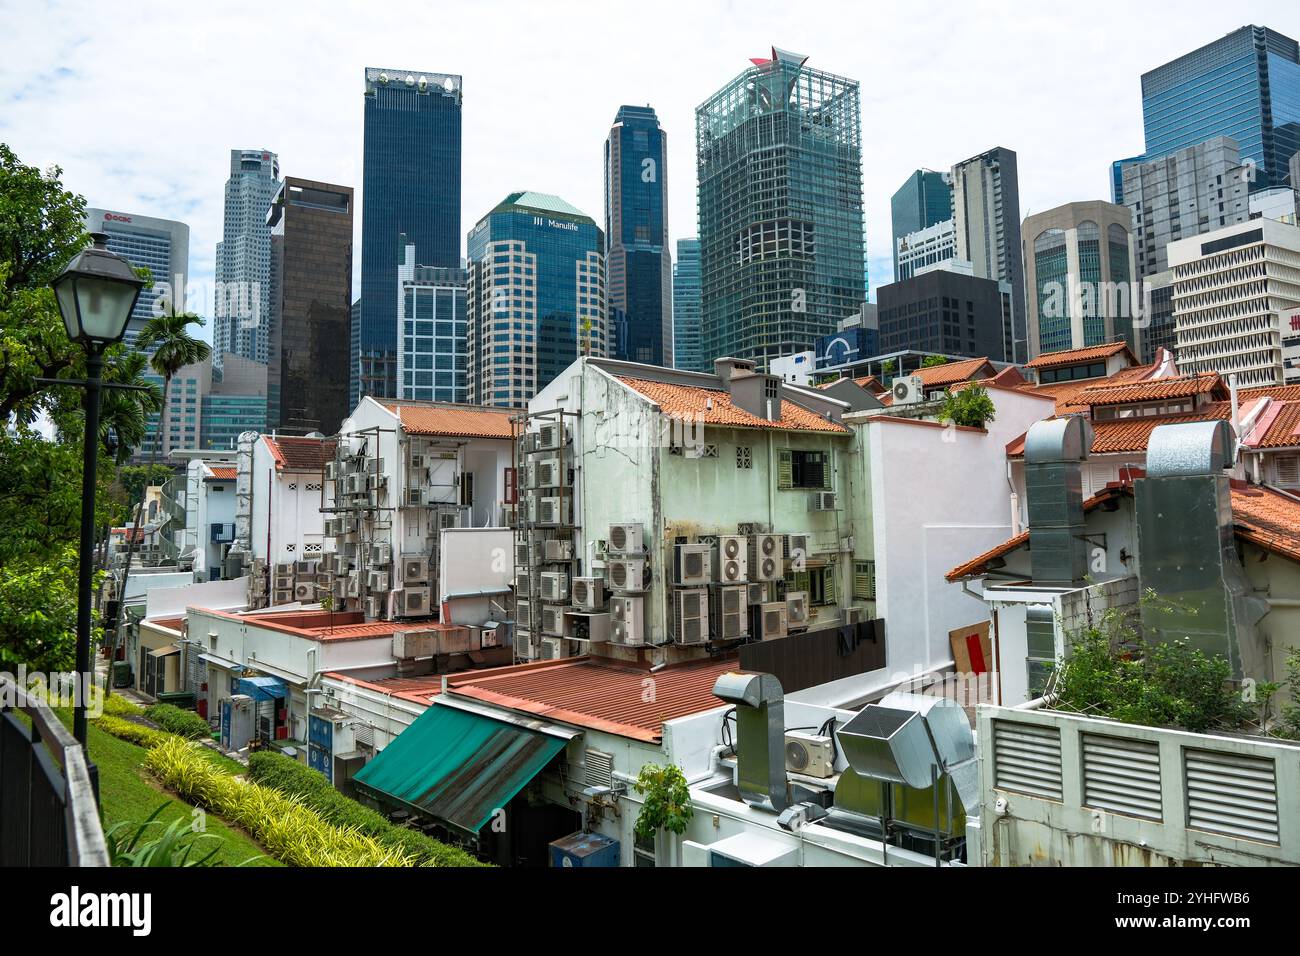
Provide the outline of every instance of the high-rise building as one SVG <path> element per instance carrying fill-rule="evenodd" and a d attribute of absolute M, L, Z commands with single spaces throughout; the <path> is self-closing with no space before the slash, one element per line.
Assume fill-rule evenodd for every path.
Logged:
<path fill-rule="evenodd" d="M 237 448 L 238 436 L 245 431 L 267 431 L 267 365 L 228 353 L 219 358 L 213 353 L 213 370 L 209 389 L 202 398 L 200 430 L 202 449 L 231 450 Z"/>
<path fill-rule="evenodd" d="M 1171 269 L 1143 278 L 1143 312 L 1140 339 L 1142 361 L 1147 364 L 1154 362 L 1158 351 L 1163 348 L 1176 355 L 1177 346 L 1173 306 L 1173 273 Z"/>
<path fill-rule="evenodd" d="M 764 363 L 771 359 L 812 349 L 817 337 L 835 331 L 840 320 L 857 312 L 866 298 L 861 162 L 859 84 L 854 81 L 806 66 L 807 57 L 773 48 L 771 57 L 758 60 L 696 109 L 699 225 L 702 299 L 702 361 L 728 356 Z"/>
<path fill-rule="evenodd" d="M 1045 353 L 1108 343 L 1123 338 L 1137 354 L 1133 323 L 1135 311 L 1132 260 L 1131 217 L 1128 208 L 1098 200 L 1070 203 L 1026 217 L 1020 232 L 1025 238 L 1025 261 L 1030 358 Z"/>
<path fill-rule="evenodd" d="M 1222 135 L 1236 140 L 1242 157 L 1257 167 L 1251 190 L 1288 183 L 1288 161 L 1300 148 L 1300 48 L 1295 40 L 1266 27 L 1249 25 L 1143 74 L 1141 78 L 1146 160 L 1158 158 Z"/>
<path fill-rule="evenodd" d="M 1174 242 L 1169 247 L 1169 260 L 1173 273 L 1173 303 L 1178 367 L 1184 373 L 1214 372 L 1226 376 L 1234 373 L 1241 385 L 1300 384 L 1300 227 L 1267 219 L 1252 220 Z"/>
<path fill-rule="evenodd" d="M 1143 278 L 1168 270 L 1167 246 L 1171 242 L 1247 220 L 1250 214 L 1248 196 L 1250 168 L 1242 165 L 1236 141 L 1226 137 L 1216 137 L 1203 143 L 1175 151 L 1157 159 L 1128 164 L 1123 171 L 1123 204 L 1131 210 L 1135 229 L 1134 247 L 1137 278 Z"/>
<path fill-rule="evenodd" d="M 416 260 L 423 265 L 451 268 L 460 267 L 461 143 L 461 77 L 430 72 L 369 68 L 365 69 L 361 292 L 361 312 L 356 345 L 350 364 L 350 405 L 355 406 L 363 393 L 383 397 L 396 395 L 397 300 L 394 294 L 401 255 L 399 235 L 416 246 Z"/>
<path fill-rule="evenodd" d="M 514 192 L 480 220 L 468 235 L 467 280 L 467 391 L 470 404 L 522 407 L 580 354 L 604 357 L 608 348 L 602 232 L 592 219 L 557 196 L 533 192 Z"/>
<path fill-rule="evenodd" d="M 907 351 L 931 352 L 955 356 L 984 357 L 997 361 L 1004 361 L 1004 308 L 1010 308 L 1004 286 L 997 281 L 946 268 L 932 268 L 908 279 L 877 287 L 879 354 Z"/>
<path fill-rule="evenodd" d="M 1111 200 L 1115 205 L 1125 205 L 1124 188 L 1124 172 L 1128 166 L 1146 161 L 1146 156 L 1134 156 L 1112 162 L 1110 174 L 1111 184 Z"/>
<path fill-rule="evenodd" d="M 895 244 L 895 282 L 910 278 L 922 270 L 954 259 L 956 252 L 956 234 L 953 218 L 947 218 L 934 224 L 899 237 Z"/>
<path fill-rule="evenodd" d="M 267 214 L 272 240 L 272 329 L 268 370 L 268 427 L 287 434 L 335 433 L 350 410 L 347 376 L 350 337 L 353 224 L 353 188 L 286 176 Z"/>
<path fill-rule="evenodd" d="M 398 354 L 398 397 L 404 400 L 464 403 L 466 398 L 466 270 L 420 266 L 415 263 L 415 245 L 407 243 L 399 271 L 399 313 L 401 325 Z"/>
<path fill-rule="evenodd" d="M 676 261 L 673 266 L 673 295 L 672 300 L 674 335 L 673 354 L 675 368 L 690 371 L 706 371 L 702 359 L 700 335 L 701 329 L 700 246 L 698 238 L 678 239 Z"/>
<path fill-rule="evenodd" d="M 951 199 L 952 189 L 944 173 L 919 168 L 912 173 L 891 198 L 891 215 L 894 256 L 894 281 L 905 278 L 900 272 L 899 251 L 900 240 L 952 218 Z"/>
<path fill-rule="evenodd" d="M 1006 282 L 1011 290 L 1012 323 L 1005 353 L 1007 362 L 1022 362 L 1030 358 L 1025 323 L 1025 302 L 1019 207 L 1017 157 L 1015 151 L 1002 147 L 995 148 L 954 165 L 949 176 L 952 187 L 952 210 L 956 240 L 955 258 L 971 262 L 974 276 Z"/>
<path fill-rule="evenodd" d="M 148 268 L 154 285 L 141 291 L 129 320 L 124 340 L 129 345 L 133 345 L 144 325 L 151 317 L 164 314 L 169 302 L 179 311 L 184 311 L 188 268 L 189 226 L 182 222 L 97 208 L 88 208 L 85 214 L 87 231 L 94 233 L 104 233 L 107 237 L 106 245 L 109 250 L 124 257 L 136 268 Z"/>
<path fill-rule="evenodd" d="M 216 247 L 215 264 L 215 297 L 213 313 L 213 344 L 214 366 L 220 368 L 224 353 L 231 353 L 262 363 L 267 363 L 271 321 L 270 290 L 271 247 L 267 213 L 280 185 L 278 158 L 275 153 L 263 149 L 237 150 L 230 151 L 230 174 L 225 186 L 223 237 Z"/>
<path fill-rule="evenodd" d="M 652 107 L 620 106 L 604 146 L 606 274 L 612 357 L 630 361 L 671 367 L 673 342 L 671 295 L 671 260 L 666 197 L 666 136 Z"/>

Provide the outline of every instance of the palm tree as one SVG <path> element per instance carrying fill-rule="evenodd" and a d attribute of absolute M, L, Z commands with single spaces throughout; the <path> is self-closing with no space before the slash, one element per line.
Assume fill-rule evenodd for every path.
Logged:
<path fill-rule="evenodd" d="M 150 359 L 142 352 L 115 347 L 110 354 L 104 376 L 105 382 L 129 385 L 131 389 L 106 388 L 101 404 L 100 441 L 108 450 L 110 433 L 116 436 L 115 458 L 118 465 L 125 464 L 146 438 L 148 417 L 162 411 L 162 391 L 158 386 L 145 380 L 144 375 Z"/>

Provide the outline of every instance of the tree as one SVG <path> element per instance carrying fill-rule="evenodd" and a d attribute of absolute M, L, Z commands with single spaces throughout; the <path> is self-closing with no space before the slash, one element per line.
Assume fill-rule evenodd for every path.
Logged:
<path fill-rule="evenodd" d="M 655 764 L 645 764 L 632 787 L 646 798 L 635 824 L 636 835 L 644 839 L 652 837 L 661 829 L 680 835 L 685 832 L 694 812 L 690 802 L 689 786 L 680 768 L 675 765 L 662 766 Z"/>
<path fill-rule="evenodd" d="M 20 663 L 32 670 L 48 673 L 69 670 L 74 666 L 77 607 L 77 572 L 78 558 L 75 547 L 68 547 L 54 559 L 6 565 L 0 569 L 0 668 L 13 671 Z"/>
<path fill-rule="evenodd" d="M 938 355 L 929 355 L 924 358 L 922 362 L 922 368 L 929 368 L 941 366 L 947 364 L 948 360 L 946 357 Z"/>
<path fill-rule="evenodd" d="M 944 403 L 938 414 L 939 420 L 949 422 L 959 426 L 981 428 L 995 419 L 995 406 L 986 389 L 977 385 L 970 385 L 957 391 L 948 391 L 945 396 Z"/>

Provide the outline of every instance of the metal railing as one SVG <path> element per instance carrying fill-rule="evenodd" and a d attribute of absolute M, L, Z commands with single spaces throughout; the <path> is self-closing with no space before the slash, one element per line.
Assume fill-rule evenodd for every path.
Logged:
<path fill-rule="evenodd" d="M 0 674 L 0 701 L 5 706 L 0 715 L 0 866 L 110 866 L 110 862 L 100 818 L 94 776 L 84 749 L 47 705 L 32 698 L 9 678 Z M 31 723 L 20 720 L 14 710 L 22 711 Z"/>

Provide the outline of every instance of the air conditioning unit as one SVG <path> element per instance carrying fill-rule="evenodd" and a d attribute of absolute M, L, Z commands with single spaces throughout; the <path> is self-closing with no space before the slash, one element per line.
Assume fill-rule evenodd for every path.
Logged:
<path fill-rule="evenodd" d="M 386 598 L 378 596 L 366 597 L 364 612 L 365 617 L 371 619 L 379 619 L 384 617 L 386 612 Z"/>
<path fill-rule="evenodd" d="M 676 584 L 683 586 L 700 586 L 709 584 L 712 580 L 711 569 L 712 547 L 707 544 L 678 544 L 675 551 Z"/>
<path fill-rule="evenodd" d="M 549 488 L 565 486 L 569 485 L 567 468 L 563 468 L 558 458 L 544 458 L 535 463 L 534 483 L 533 487 L 540 488 Z"/>
<path fill-rule="evenodd" d="M 293 575 L 294 571 L 294 566 L 292 562 L 275 563 L 273 573 L 277 576 L 284 576 Z"/>
<path fill-rule="evenodd" d="M 612 643 L 635 646 L 645 644 L 645 613 L 644 598 L 639 596 L 625 596 L 619 595 L 610 598 L 611 631 L 610 638 Z"/>
<path fill-rule="evenodd" d="M 736 535 L 723 535 L 718 538 L 718 552 L 717 575 L 719 581 L 725 584 L 734 584 L 746 581 L 748 576 L 748 540 L 746 536 Z"/>
<path fill-rule="evenodd" d="M 744 585 L 718 586 L 713 591 L 713 636 L 715 640 L 730 640 L 747 636 L 749 632 L 748 610 L 748 586 Z"/>
<path fill-rule="evenodd" d="M 429 574 L 429 561 L 427 556 L 423 555 L 416 556 L 405 556 L 401 559 L 402 577 L 403 584 L 420 584 L 428 580 Z"/>
<path fill-rule="evenodd" d="M 784 554 L 785 558 L 790 561 L 805 560 L 811 556 L 811 535 L 806 533 L 792 533 L 786 535 Z"/>
<path fill-rule="evenodd" d="M 566 510 L 564 506 L 569 499 L 563 499 L 559 497 L 546 497 L 539 499 L 530 499 L 530 503 L 539 502 L 536 514 L 536 523 L 542 525 L 558 525 L 566 523 L 564 516 Z"/>
<path fill-rule="evenodd" d="M 530 432 L 523 435 L 520 441 L 522 454 L 529 454 L 537 450 L 536 448 L 538 435 L 534 432 Z"/>
<path fill-rule="evenodd" d="M 560 422 L 550 422 L 542 425 L 538 430 L 535 451 L 546 451 L 558 449 L 565 443 L 567 436 L 567 430 Z"/>
<path fill-rule="evenodd" d="M 381 571 L 373 570 L 369 572 L 367 579 L 367 589 L 372 592 L 379 591 L 387 591 L 389 587 L 389 574 L 385 571 Z"/>
<path fill-rule="evenodd" d="M 834 745 L 831 737 L 818 735 L 805 731 L 792 730 L 785 734 L 786 771 L 825 779 L 834 775 Z"/>
<path fill-rule="evenodd" d="M 527 566 L 533 563 L 532 559 L 533 549 L 529 541 L 515 541 L 515 562 L 516 566 Z"/>
<path fill-rule="evenodd" d="M 318 570 L 321 572 L 333 572 L 337 570 L 337 555 L 333 552 L 322 552 L 321 556 L 318 562 Z"/>
<path fill-rule="evenodd" d="M 639 592 L 645 590 L 645 582 L 646 560 L 642 558 L 622 558 L 608 561 L 608 580 L 611 590 L 618 592 Z"/>
<path fill-rule="evenodd" d="M 345 486 L 347 494 L 352 495 L 364 494 L 367 490 L 366 475 L 357 473 L 347 475 Z"/>
<path fill-rule="evenodd" d="M 709 593 L 707 588 L 674 589 L 673 596 L 674 626 L 674 641 L 680 645 L 695 645 L 707 643 L 710 637 L 709 624 Z"/>
<path fill-rule="evenodd" d="M 564 657 L 564 643 L 563 639 L 550 637 L 542 637 L 539 658 L 539 659 L 546 660 L 560 659 Z"/>
<path fill-rule="evenodd" d="M 645 553 L 643 524 L 638 523 L 611 524 L 606 546 L 610 552 L 617 554 L 632 555 Z"/>
<path fill-rule="evenodd" d="M 325 518 L 323 521 L 323 528 L 322 532 L 325 537 L 332 537 L 336 536 L 336 530 L 335 519 L 331 518 Z"/>
<path fill-rule="evenodd" d="M 540 575 L 541 593 L 542 599 L 551 602 L 567 602 L 569 598 L 569 580 L 567 572 L 544 572 Z"/>
<path fill-rule="evenodd" d="M 868 619 L 866 608 L 854 606 L 841 609 L 841 616 L 842 622 L 846 625 L 856 625 L 864 622 Z"/>
<path fill-rule="evenodd" d="M 565 619 L 564 612 L 566 608 L 560 604 L 541 607 L 541 615 L 540 630 L 545 634 L 559 636 L 565 636 Z"/>
<path fill-rule="evenodd" d="M 408 507 L 426 507 L 432 504 L 430 493 L 431 489 L 413 486 L 406 489 L 404 501 Z"/>
<path fill-rule="evenodd" d="M 753 582 L 747 585 L 747 604 L 752 607 L 767 602 L 769 595 L 770 587 L 770 583 L 766 582 Z"/>
<path fill-rule="evenodd" d="M 573 543 L 570 538 L 546 540 L 543 545 L 544 559 L 548 561 L 567 561 L 573 559 Z"/>
<path fill-rule="evenodd" d="M 346 596 L 349 598 L 359 598 L 361 595 L 361 573 L 358 569 L 349 572 L 346 583 Z"/>
<path fill-rule="evenodd" d="M 774 534 L 757 534 L 750 537 L 749 542 L 750 546 L 748 564 L 748 573 L 751 580 L 761 582 L 777 580 L 783 576 L 783 545 L 782 536 Z"/>
<path fill-rule="evenodd" d="M 315 573 L 316 569 L 316 562 L 309 560 L 295 561 L 294 572 L 297 575 L 311 575 Z"/>
<path fill-rule="evenodd" d="M 583 610 L 598 611 L 604 608 L 606 602 L 605 593 L 605 583 L 603 579 L 598 577 L 574 577 L 571 591 L 573 604 Z"/>
<path fill-rule="evenodd" d="M 371 545 L 370 552 L 370 563 L 377 565 L 387 565 L 391 560 L 391 553 L 390 546 L 386 543 L 379 543 Z"/>
<path fill-rule="evenodd" d="M 493 621 L 487 621 L 480 629 L 480 647 L 484 649 L 499 647 L 505 639 L 506 628 L 503 624 Z"/>
<path fill-rule="evenodd" d="M 306 582 L 298 582 L 293 589 L 293 600 L 306 603 L 311 602 L 315 599 L 315 587 L 314 583 Z"/>
<path fill-rule="evenodd" d="M 347 598 L 348 594 L 348 579 L 344 578 L 336 578 L 333 582 L 331 590 L 333 598 L 337 601 L 341 601 Z"/>
<path fill-rule="evenodd" d="M 410 454 L 409 465 L 409 472 L 413 473 L 422 471 L 426 466 L 424 455 L 418 453 Z"/>
<path fill-rule="evenodd" d="M 759 606 L 760 612 L 759 617 L 760 639 L 766 640 L 787 637 L 787 606 L 785 602 L 769 602 Z"/>
<path fill-rule="evenodd" d="M 271 603 L 274 605 L 287 604 L 294 600 L 292 588 L 285 590 L 274 590 Z"/>
<path fill-rule="evenodd" d="M 807 592 L 787 592 L 786 596 L 787 616 L 787 624 L 789 629 L 804 628 L 809 624 L 810 610 Z"/>
<path fill-rule="evenodd" d="M 515 633 L 515 657 L 524 660 L 532 660 L 536 658 L 537 652 L 532 643 L 532 635 L 530 630 L 526 629 L 517 629 Z"/>
<path fill-rule="evenodd" d="M 288 590 L 293 588 L 294 584 L 294 578 L 292 574 L 276 574 L 273 578 L 273 587 L 278 590 Z"/>
<path fill-rule="evenodd" d="M 526 599 L 520 599 L 516 601 L 516 620 L 517 626 L 526 628 L 533 626 L 533 622 L 530 601 Z"/>
<path fill-rule="evenodd" d="M 828 491 L 821 491 L 819 492 L 814 492 L 810 500 L 809 511 L 832 511 L 836 510 L 836 493 Z"/>
<path fill-rule="evenodd" d="M 430 588 L 423 586 L 407 587 L 394 591 L 395 611 L 396 615 L 408 617 L 423 616 L 430 614 Z"/>
<path fill-rule="evenodd" d="M 326 463 L 324 474 L 326 480 L 333 480 L 337 478 L 339 473 L 339 470 L 337 462 L 332 461 Z"/>
<path fill-rule="evenodd" d="M 915 375 L 905 378 L 896 378 L 891 386 L 892 404 L 896 406 L 914 404 L 924 400 L 925 394 L 924 384 L 920 376 Z"/>

